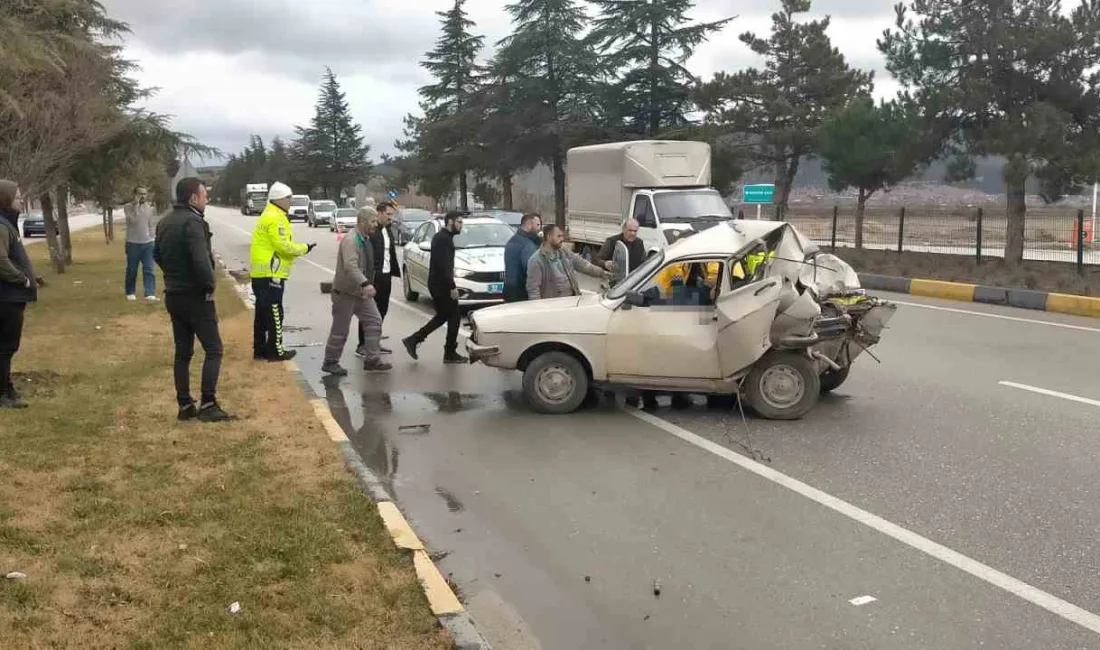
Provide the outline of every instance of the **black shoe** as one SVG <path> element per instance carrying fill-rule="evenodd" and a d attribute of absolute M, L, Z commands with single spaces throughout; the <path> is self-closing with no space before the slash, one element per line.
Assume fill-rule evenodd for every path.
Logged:
<path fill-rule="evenodd" d="M 363 367 L 364 371 L 371 372 L 382 372 L 392 370 L 392 365 L 379 359 L 375 359 L 373 360 L 368 360 L 364 362 Z"/>
<path fill-rule="evenodd" d="M 28 405 L 18 393 L 13 390 L 10 390 L 0 395 L 0 409 L 15 409 L 19 410 L 28 408 Z"/>
<path fill-rule="evenodd" d="M 417 351 L 418 343 L 414 341 L 411 337 L 403 338 L 401 342 L 404 347 L 409 355 L 413 360 L 418 360 L 418 356 Z"/>
<path fill-rule="evenodd" d="M 348 375 L 348 371 L 337 362 L 335 361 L 326 361 L 322 366 L 321 370 L 325 373 L 337 376 L 344 376 Z"/>
<path fill-rule="evenodd" d="M 180 407 L 177 418 L 180 421 L 188 421 L 197 418 L 199 413 L 197 406 L 193 401 L 190 404 Z"/>
<path fill-rule="evenodd" d="M 281 354 L 274 357 L 269 357 L 267 361 L 274 362 L 283 362 L 293 360 L 297 355 L 297 350 L 286 350 Z"/>
<path fill-rule="evenodd" d="M 469 362 L 468 358 L 459 354 L 456 352 L 451 352 L 449 353 L 445 353 L 443 362 L 446 364 L 465 364 Z"/>
<path fill-rule="evenodd" d="M 235 420 L 236 418 L 226 412 L 215 401 L 201 406 L 198 411 L 197 419 L 202 422 L 214 423 Z"/>

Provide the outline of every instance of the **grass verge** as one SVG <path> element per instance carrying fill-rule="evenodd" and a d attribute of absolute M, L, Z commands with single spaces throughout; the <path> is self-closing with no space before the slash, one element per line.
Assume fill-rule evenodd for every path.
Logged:
<path fill-rule="evenodd" d="M 176 422 L 171 373 L 172 341 L 164 306 L 123 300 L 123 245 L 105 246 L 97 231 L 74 234 L 75 263 L 64 276 L 46 275 L 50 285 L 28 312 L 23 348 L 16 358 L 17 384 L 32 406 L 26 411 L 0 413 L 0 595 L 0 648 L 372 648 L 429 650 L 454 646 L 429 611 L 409 557 L 395 549 L 372 503 L 359 492 L 296 383 L 282 367 L 251 361 L 251 315 L 238 300 L 228 278 L 219 285 L 218 302 L 226 355 L 219 398 L 241 420 L 224 426 Z M 40 269 L 48 271 L 44 245 L 29 248 Z M 2 579 L 10 570 L 27 574 L 25 580 Z M 236 601 L 242 609 L 234 615 L 227 610 Z M 192 369 L 196 383 L 201 352 Z"/>

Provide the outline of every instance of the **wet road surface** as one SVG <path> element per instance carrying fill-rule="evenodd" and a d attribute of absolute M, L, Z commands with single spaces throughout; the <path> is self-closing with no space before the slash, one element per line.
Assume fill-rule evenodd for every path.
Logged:
<path fill-rule="evenodd" d="M 391 374 L 357 372 L 350 344 L 343 362 L 353 373 L 342 380 L 322 379 L 319 369 L 329 322 L 329 297 L 318 292 L 334 264 L 336 236 L 295 223 L 295 238 L 321 245 L 296 267 L 286 293 L 288 341 L 299 349 L 298 363 L 335 414 L 367 464 L 388 482 L 406 514 L 460 588 L 474 618 L 497 648 L 970 648 L 1100 648 L 1100 591 L 1096 538 L 1100 523 L 1095 483 L 1100 452 L 1099 321 L 897 295 L 903 305 L 876 353 L 883 365 L 863 356 L 846 384 L 800 422 L 770 422 L 698 405 L 685 411 L 661 410 L 654 421 L 609 404 L 561 417 L 533 415 L 522 402 L 519 373 L 441 364 L 443 330 L 423 344 L 419 363 L 396 351 Z M 215 246 L 231 268 L 246 268 L 248 236 L 255 218 L 211 207 Z M 393 348 L 431 314 L 428 303 L 409 305 L 396 285 L 383 343 Z M 746 457 L 839 501 L 840 511 L 715 452 Z M 859 511 L 882 520 L 861 521 Z"/>

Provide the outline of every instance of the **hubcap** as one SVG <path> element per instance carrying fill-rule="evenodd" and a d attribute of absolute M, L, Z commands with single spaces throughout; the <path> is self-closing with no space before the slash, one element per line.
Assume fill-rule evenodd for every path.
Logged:
<path fill-rule="evenodd" d="M 566 401 L 572 396 L 576 387 L 576 381 L 569 369 L 561 364 L 553 364 L 541 370 L 536 379 L 536 389 L 540 398 L 546 402 L 559 403 Z"/>
<path fill-rule="evenodd" d="M 805 396 L 805 385 L 801 374 L 794 368 L 785 364 L 780 364 L 768 368 L 762 375 L 760 381 L 761 394 L 765 402 L 776 409 L 785 409 L 796 405 Z"/>

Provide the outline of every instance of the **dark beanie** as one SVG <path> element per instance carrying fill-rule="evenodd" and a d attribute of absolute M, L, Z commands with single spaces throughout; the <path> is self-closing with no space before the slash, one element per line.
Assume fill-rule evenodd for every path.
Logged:
<path fill-rule="evenodd" d="M 18 189 L 18 185 L 13 181 L 0 179 L 0 212 L 12 212 L 15 199 Z"/>

